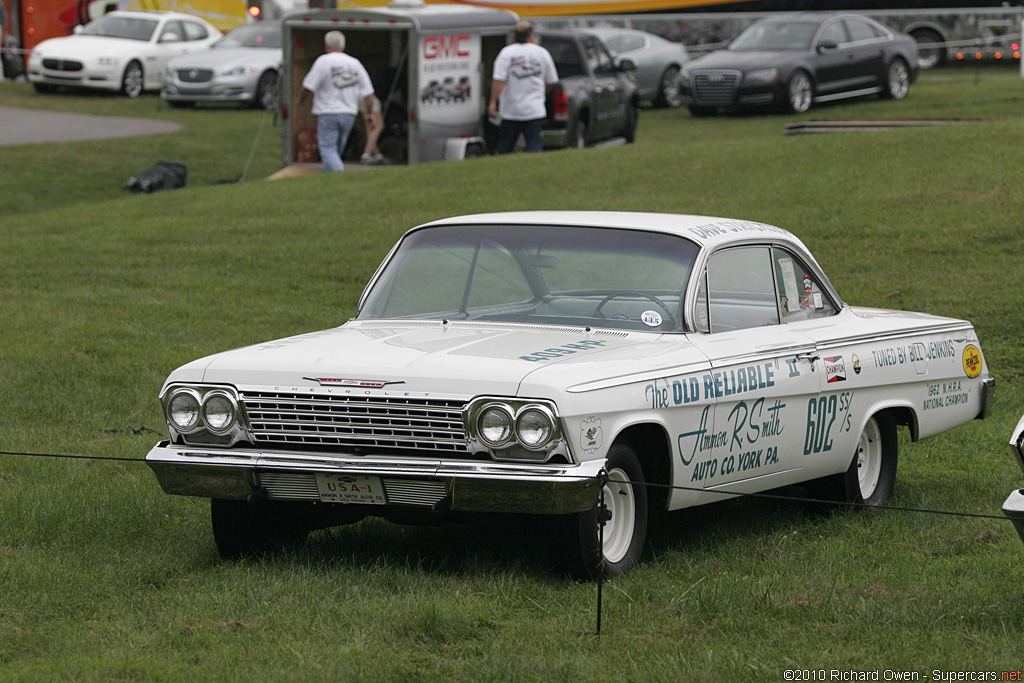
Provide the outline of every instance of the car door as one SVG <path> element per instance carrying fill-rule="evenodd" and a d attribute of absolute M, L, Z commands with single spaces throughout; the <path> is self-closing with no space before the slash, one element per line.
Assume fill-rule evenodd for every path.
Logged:
<path fill-rule="evenodd" d="M 169 20 L 164 23 L 157 33 L 155 49 L 147 56 L 144 71 L 146 87 L 150 89 L 159 88 L 162 84 L 162 77 L 168 61 L 175 57 L 188 53 L 190 45 L 198 44 L 188 40 L 184 22 L 179 20 Z"/>
<path fill-rule="evenodd" d="M 848 47 L 850 40 L 844 23 L 839 19 L 833 19 L 824 23 L 815 42 L 815 53 L 813 58 L 815 65 L 815 89 L 818 96 L 827 95 L 844 87 L 844 83 L 851 78 L 851 63 L 854 58 L 853 53 Z"/>
<path fill-rule="evenodd" d="M 593 138 L 605 137 L 614 133 L 621 128 L 625 115 L 625 91 L 619 79 L 619 73 L 610 54 L 605 47 L 596 37 L 587 35 L 581 38 L 581 44 L 593 78 L 592 104 L 594 109 L 592 118 Z"/>
<path fill-rule="evenodd" d="M 821 363 L 812 340 L 783 320 L 782 296 L 776 285 L 775 264 L 769 244 L 723 248 L 710 256 L 698 296 L 694 320 L 702 333 L 693 335 L 693 342 L 709 359 L 711 368 L 700 381 L 702 393 L 715 396 L 714 417 L 707 422 L 713 426 L 698 436 L 711 447 L 701 453 L 701 461 L 694 469 L 692 485 L 711 491 L 722 488 L 739 491 L 760 490 L 799 480 L 799 470 L 810 456 L 804 447 L 808 406 L 819 399 Z"/>
<path fill-rule="evenodd" d="M 884 47 L 887 37 L 878 29 L 866 21 L 853 17 L 847 17 L 843 21 L 850 36 L 851 42 L 849 48 L 851 52 L 849 89 L 867 88 L 881 85 L 885 69 L 884 57 L 885 59 Z"/>

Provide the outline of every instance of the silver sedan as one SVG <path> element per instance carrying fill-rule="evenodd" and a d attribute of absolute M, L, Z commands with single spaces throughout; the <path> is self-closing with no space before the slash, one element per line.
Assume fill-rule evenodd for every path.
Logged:
<path fill-rule="evenodd" d="M 681 68 L 689 59 L 685 45 L 667 40 L 661 37 L 644 31 L 622 28 L 593 28 L 587 30 L 599 36 L 607 47 L 616 57 L 625 55 L 638 66 L 635 73 L 641 99 L 650 101 L 657 107 L 678 107 L 682 104 L 679 94 L 677 78 Z"/>
<path fill-rule="evenodd" d="M 280 22 L 254 22 L 237 28 L 228 33 L 206 50 L 176 58 L 169 62 L 164 74 L 161 96 L 173 106 L 181 107 L 204 101 L 251 103 L 253 107 L 273 109 L 276 104 L 278 75 L 282 58 L 282 28 Z"/>

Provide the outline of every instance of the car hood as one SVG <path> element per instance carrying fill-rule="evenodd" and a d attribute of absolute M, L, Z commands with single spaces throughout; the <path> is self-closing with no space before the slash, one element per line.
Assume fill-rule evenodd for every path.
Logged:
<path fill-rule="evenodd" d="M 136 54 L 139 50 L 149 46 L 148 42 L 99 36 L 76 35 L 45 40 L 38 44 L 34 49 L 39 54 L 52 58 L 78 59 L 78 60 L 102 56 L 107 57 L 117 57 L 123 55 Z"/>
<path fill-rule="evenodd" d="M 168 67 L 175 69 L 204 68 L 216 70 L 248 65 L 258 66 L 279 64 L 283 57 L 283 50 L 273 48 L 257 48 L 236 47 L 210 49 L 176 57 L 169 62 Z"/>
<path fill-rule="evenodd" d="M 355 386 L 437 394 L 474 396 L 482 394 L 516 396 L 525 386 L 533 397 L 554 397 L 566 388 L 610 378 L 623 377 L 639 371 L 658 373 L 660 369 L 701 362 L 703 358 L 683 336 L 607 330 L 586 331 L 582 328 L 552 328 L 533 325 L 414 322 L 353 321 L 342 327 L 259 344 L 202 358 L 177 369 L 166 382 L 199 382 L 245 386 L 269 386 L 280 387 Z"/>
<path fill-rule="evenodd" d="M 779 67 L 804 55 L 804 51 L 739 51 L 719 50 L 689 62 L 686 67 L 687 72 L 704 69 L 731 69 L 743 71 L 764 68 Z"/>

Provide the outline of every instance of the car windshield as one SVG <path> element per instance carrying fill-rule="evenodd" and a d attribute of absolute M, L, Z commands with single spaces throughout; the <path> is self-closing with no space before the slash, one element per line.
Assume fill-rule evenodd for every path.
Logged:
<path fill-rule="evenodd" d="M 738 35 L 730 44 L 727 49 L 731 51 L 767 51 L 806 50 L 810 48 L 819 24 L 808 22 L 762 22 L 750 26 Z"/>
<path fill-rule="evenodd" d="M 83 27 L 79 34 L 142 41 L 149 41 L 154 33 L 159 21 L 152 19 L 107 15 Z"/>
<path fill-rule="evenodd" d="M 254 24 L 240 27 L 233 30 L 215 42 L 211 47 L 216 48 L 235 48 L 239 47 L 262 48 L 282 48 L 282 30 L 279 24 Z"/>
<path fill-rule="evenodd" d="M 408 234 L 373 285 L 357 317 L 361 319 L 402 318 L 442 320 L 473 320 L 584 326 L 666 332 L 682 332 L 682 299 L 699 248 L 692 242 L 674 235 L 608 228 L 506 225 L 496 226 L 435 226 Z"/>

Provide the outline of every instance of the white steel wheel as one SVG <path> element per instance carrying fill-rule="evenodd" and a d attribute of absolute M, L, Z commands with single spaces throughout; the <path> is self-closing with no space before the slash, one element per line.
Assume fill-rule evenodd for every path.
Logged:
<path fill-rule="evenodd" d="M 846 498 L 848 502 L 863 503 L 869 505 L 881 505 L 889 499 L 894 489 L 897 466 L 897 448 L 895 419 L 889 414 L 884 411 L 871 417 L 865 425 L 858 439 L 853 459 L 845 477 Z"/>
<path fill-rule="evenodd" d="M 872 418 L 868 422 L 860 436 L 857 446 L 855 460 L 857 471 L 860 494 L 863 499 L 869 499 L 877 488 L 882 470 L 882 451 L 881 434 L 877 422 Z"/>
<path fill-rule="evenodd" d="M 789 109 L 794 113 L 802 113 L 808 111 L 811 107 L 813 99 L 813 87 L 810 78 L 806 72 L 798 71 L 794 73 L 789 82 L 787 91 Z"/>
<path fill-rule="evenodd" d="M 609 450 L 606 470 L 609 476 L 603 490 L 604 509 L 599 502 L 587 511 L 565 517 L 555 550 L 565 563 L 569 573 L 579 580 L 594 580 L 600 577 L 614 577 L 626 573 L 638 563 L 645 543 L 648 520 L 648 498 L 643 469 L 631 445 L 617 441 Z M 603 538 L 601 526 L 604 519 Z"/>
<path fill-rule="evenodd" d="M 628 552 L 632 543 L 637 521 L 636 496 L 628 474 L 619 467 L 608 472 L 608 482 L 605 487 L 604 498 L 607 513 L 603 533 L 603 554 L 607 563 L 620 563 Z"/>

